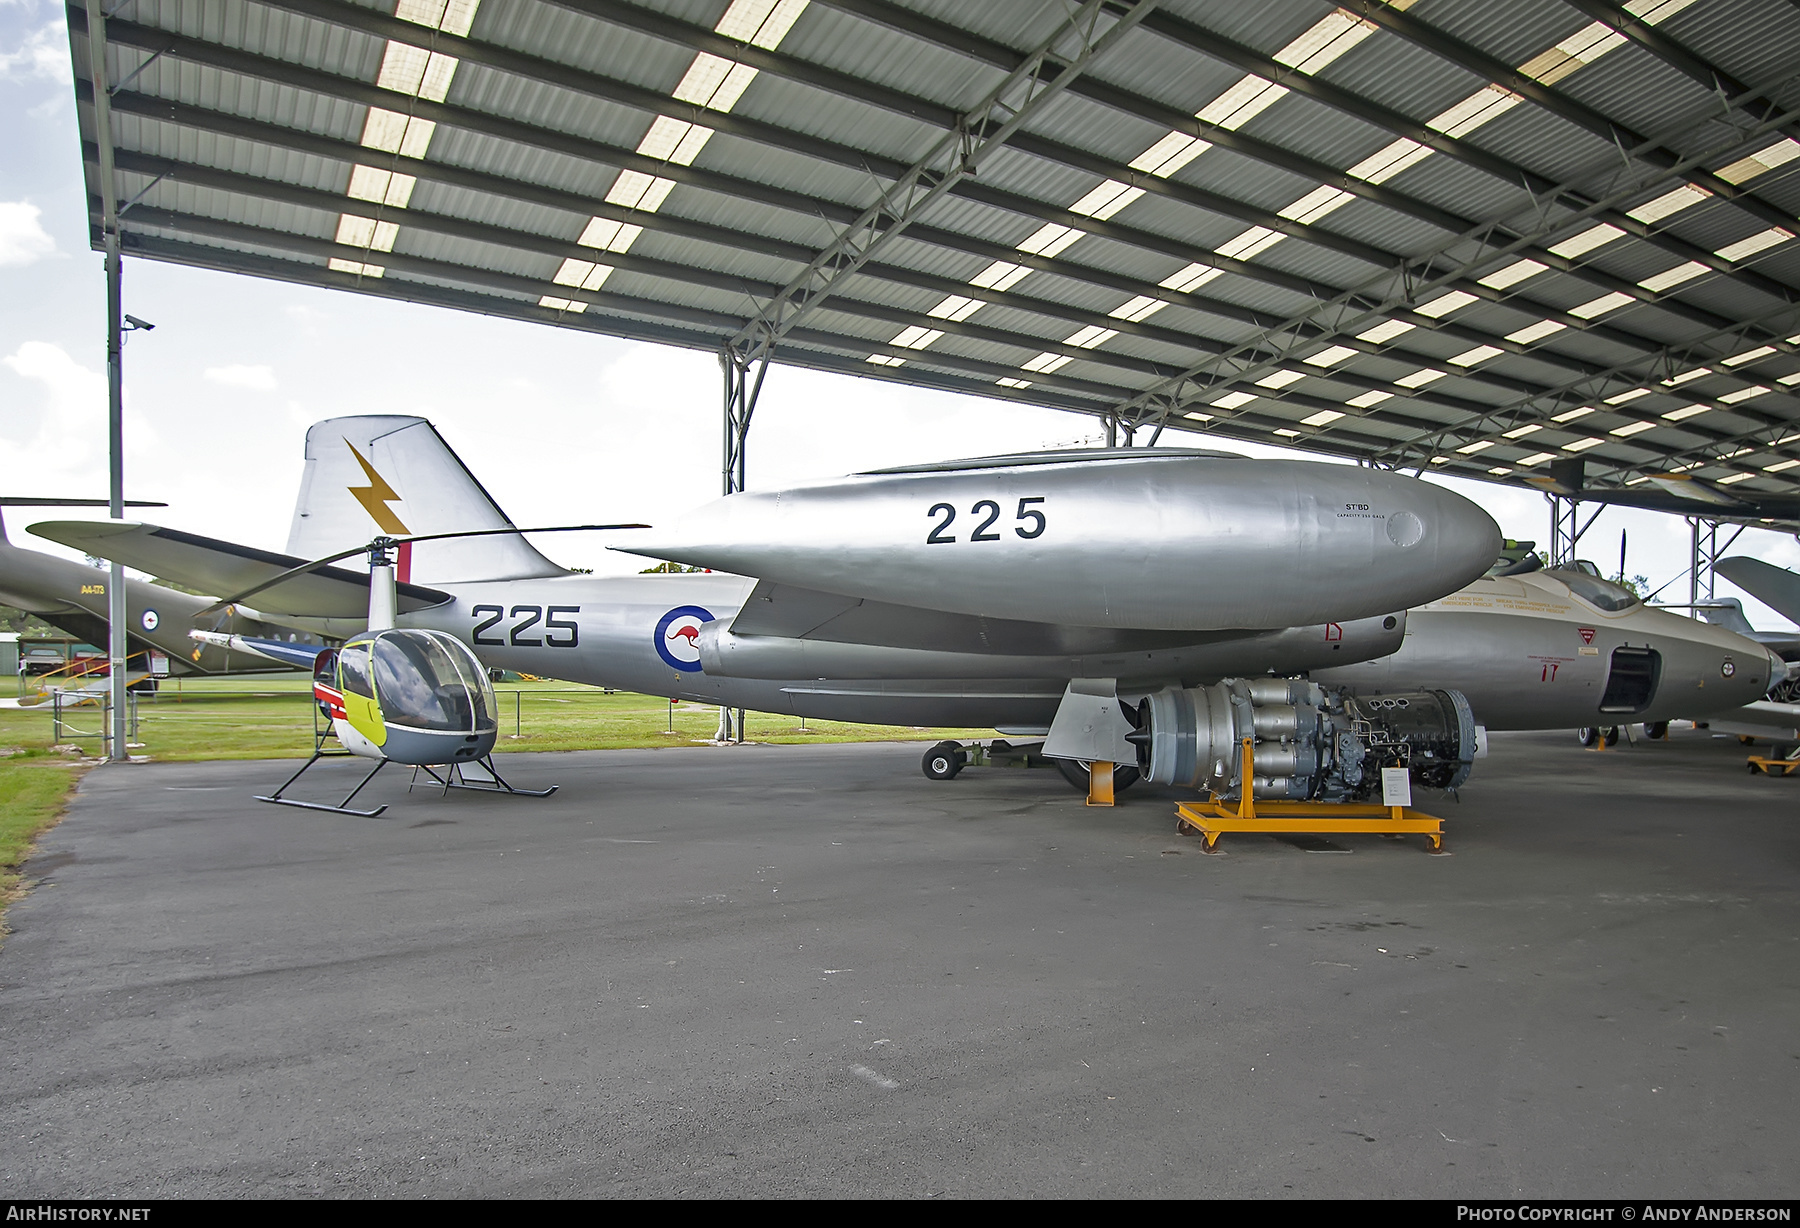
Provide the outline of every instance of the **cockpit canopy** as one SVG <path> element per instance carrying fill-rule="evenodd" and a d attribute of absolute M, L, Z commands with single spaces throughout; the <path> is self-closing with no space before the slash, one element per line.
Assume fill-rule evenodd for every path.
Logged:
<path fill-rule="evenodd" d="M 1542 573 L 1553 577 L 1565 584 L 1576 597 L 1600 610 L 1611 613 L 1626 610 L 1640 603 L 1640 598 L 1629 589 L 1620 584 L 1604 579 L 1588 570 L 1593 564 L 1578 565 L 1548 569 Z"/>
<path fill-rule="evenodd" d="M 496 729 L 494 693 L 485 671 L 468 647 L 446 633 L 415 629 L 390 629 L 352 637 L 339 652 L 338 660 L 342 689 L 377 701 L 385 724 L 411 729 L 469 734 L 489 733 Z"/>

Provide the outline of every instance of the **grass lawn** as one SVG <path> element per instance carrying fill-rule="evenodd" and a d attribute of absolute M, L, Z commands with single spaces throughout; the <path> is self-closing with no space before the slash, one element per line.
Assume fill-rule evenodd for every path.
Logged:
<path fill-rule="evenodd" d="M 206 678 L 167 682 L 159 693 L 138 697 L 138 728 L 132 752 L 161 761 L 306 757 L 313 747 L 311 681 L 299 675 L 256 679 Z M 684 703 L 672 706 L 661 698 L 551 682 L 526 682 L 496 687 L 501 731 L 497 752 L 683 746 L 710 740 L 717 727 L 717 707 Z M 804 743 L 891 740 L 969 740 L 994 736 L 992 730 L 909 728 L 800 720 L 794 717 L 750 712 L 745 740 L 766 743 Z M 100 753 L 97 737 L 54 736 L 51 710 L 47 706 L 0 710 L 0 746 L 46 749 L 57 742 L 81 745 L 91 756 Z M 74 734 L 97 733 L 102 722 L 98 708 L 70 713 Z"/>
<path fill-rule="evenodd" d="M 52 756 L 41 750 L 27 750 L 0 759 L 0 940 L 5 936 L 4 913 L 7 904 L 18 894 L 20 886 L 18 867 L 30 854 L 37 836 L 55 824 L 80 773 L 80 765 L 63 756 Z"/>

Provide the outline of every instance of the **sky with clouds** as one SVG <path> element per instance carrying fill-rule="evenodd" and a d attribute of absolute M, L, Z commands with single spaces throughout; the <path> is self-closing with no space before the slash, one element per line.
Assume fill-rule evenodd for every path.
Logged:
<path fill-rule="evenodd" d="M 125 354 L 127 495 L 171 504 L 146 519 L 269 549 L 283 550 L 301 471 L 303 431 L 321 418 L 360 413 L 414 413 L 430 418 L 517 523 L 555 524 L 581 520 L 667 521 L 719 493 L 721 376 L 713 355 L 128 258 L 124 272 L 125 309 L 158 327 L 131 337 Z M 106 496 L 104 285 L 101 257 L 88 247 L 69 52 L 59 1 L 0 0 L 0 468 L 8 495 Z M 875 467 L 1099 440 L 1092 418 L 775 366 L 764 387 L 748 447 L 749 483 L 759 489 Z M 1686 569 L 1689 529 L 1674 517 L 1609 508 L 1590 530 L 1582 552 L 1616 572 L 1621 530 L 1629 531 L 1628 571 L 1660 585 Z M 1546 503 L 1537 493 L 1482 483 L 1444 480 L 1488 509 L 1508 536 L 1543 540 L 1549 531 Z M 605 550 L 598 541 L 559 537 L 546 546 L 559 561 L 609 574 L 636 570 L 642 561 Z M 1789 536 L 1751 530 L 1736 551 L 1800 567 L 1800 546 Z M 6 526 L 14 541 L 67 554 L 22 532 L 29 513 L 14 508 Z M 1759 626 L 1785 625 L 1775 614 L 1747 601 Z M 1280 456 L 1279 450 L 1219 441 L 1228 450 Z M 1205 437 L 1170 435 L 1171 446 L 1210 446 Z"/>

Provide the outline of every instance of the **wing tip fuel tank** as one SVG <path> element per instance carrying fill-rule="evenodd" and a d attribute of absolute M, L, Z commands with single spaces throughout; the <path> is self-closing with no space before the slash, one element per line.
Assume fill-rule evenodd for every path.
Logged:
<path fill-rule="evenodd" d="M 1084 458 L 1007 458 L 903 472 L 871 473 L 772 491 L 735 494 L 699 508 L 664 534 L 615 549 L 855 597 L 976 615 L 1090 626 L 1177 630 L 1284 627 L 1366 617 L 1435 600 L 1485 574 L 1503 543 L 1498 527 L 1480 506 L 1442 487 L 1390 472 L 1310 461 L 1254 460 L 1215 453 L 1112 450 Z"/>

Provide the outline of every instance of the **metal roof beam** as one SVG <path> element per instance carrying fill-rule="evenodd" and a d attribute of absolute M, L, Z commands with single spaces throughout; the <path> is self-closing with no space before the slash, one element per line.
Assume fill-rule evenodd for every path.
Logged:
<path fill-rule="evenodd" d="M 507 248 L 555 259 L 596 259 L 621 271 L 707 289 L 732 291 L 752 299 L 767 299 L 779 291 L 780 284 L 627 253 L 601 252 L 561 239 L 410 208 L 404 212 L 408 229 Z M 1070 348 L 1040 337 L 968 321 L 943 320 L 915 311 L 842 295 L 834 301 L 833 311 L 898 327 L 926 326 L 974 340 L 1015 347 L 1029 356 L 1047 349 L 1063 350 L 1079 360 L 1155 378 L 1165 377 L 1171 366 L 1111 350 Z M 150 177 L 164 174 L 174 180 L 309 209 L 334 217 L 356 203 L 334 193 L 120 150 L 119 168 Z M 387 262 L 390 253 L 349 247 L 332 243 L 333 256 L 378 264 Z M 550 283 L 548 273 L 537 285 L 539 293 L 585 302 L 590 292 Z M 1466 411 L 1473 404 L 1465 402 L 1455 408 Z M 870 341 L 871 348 L 883 348 L 881 341 Z"/>
<path fill-rule="evenodd" d="M 1454 269 L 1434 277 L 1433 269 L 1442 251 L 1406 263 L 1392 275 L 1338 295 L 1226 355 L 1204 362 L 1166 383 L 1119 405 L 1120 413 L 1133 413 L 1153 403 L 1182 405 L 1202 396 L 1212 396 L 1276 365 L 1261 354 L 1272 347 L 1279 352 L 1309 348 L 1316 339 L 1311 330 L 1321 327 L 1314 322 L 1333 312 L 1331 322 L 1322 326 L 1328 335 L 1350 333 L 1393 313 L 1389 304 L 1398 298 L 1409 302 L 1425 291 L 1461 277 L 1465 269 Z M 1727 326 L 1726 331 L 1759 327 L 1759 319 Z M 1774 318 L 1792 310 L 1791 304 L 1765 314 Z M 1608 372 L 1590 370 L 1582 379 L 1604 378 Z M 1630 196 L 1638 190 L 1630 185 L 1618 195 Z M 1483 265 L 1495 257 L 1486 253 L 1477 259 Z M 1285 341 L 1270 340 L 1275 333 L 1286 333 Z M 1653 353 L 1661 353 L 1669 347 L 1662 346 Z M 1224 379 L 1214 378 L 1223 370 Z M 1416 277 L 1422 284 L 1411 284 Z"/>
<path fill-rule="evenodd" d="M 405 214 L 410 229 L 557 258 L 600 256 L 620 270 L 710 289 L 725 287 L 754 298 L 773 293 L 776 284 L 743 278 L 722 279 L 711 271 L 629 254 L 598 253 L 569 241 L 409 208 Z M 347 201 L 337 193 L 121 150 L 116 163 L 122 171 L 310 209 L 329 216 L 343 212 Z M 1167 375 L 1167 366 L 1110 351 L 1063 347 L 1057 342 L 966 322 L 948 321 L 863 300 L 840 297 L 833 310 L 898 326 L 928 326 L 981 341 L 1014 346 L 1029 353 L 1049 349 L 1104 366 L 1160 378 Z M 1485 411 L 1489 406 L 1445 394 L 1426 394 L 1350 372 L 1320 370 L 1316 376 L 1365 391 L 1382 390 L 1458 414 Z M 1266 398 L 1312 411 L 1333 410 L 1353 419 L 1361 415 L 1335 401 L 1289 389 Z M 306 249 L 374 263 L 389 263 L 390 252 L 365 252 L 320 239 L 308 241 L 329 244 L 329 248 Z M 552 285 L 543 288 L 555 296 L 600 305 L 587 291 Z M 165 209 L 158 213 L 208 220 L 201 215 Z M 1173 344 L 1182 344 L 1182 334 L 1161 329 Z M 1423 417 L 1415 424 L 1424 429 L 1440 425 Z M 1407 418 L 1391 410 L 1385 417 Z"/>
<path fill-rule="evenodd" d="M 1522 186 L 1541 201 L 1563 203 L 1576 212 L 1585 212 L 1594 202 L 1593 196 L 1552 180 L 1467 141 L 1449 137 L 1413 119 L 1311 75 L 1294 72 L 1278 62 L 1165 11 L 1148 18 L 1144 27 L 1195 51 L 1265 77 L 1335 109 L 1487 173 L 1506 184 Z M 1589 221 L 1604 221 L 1680 259 L 1697 261 L 1763 292 L 1787 298 L 1800 296 L 1796 288 L 1750 269 L 1739 267 L 1666 231 L 1658 231 L 1618 210 L 1609 209 L 1590 214 Z M 1541 249 L 1527 253 L 1555 270 L 1582 275 L 1582 265 Z"/>
<path fill-rule="evenodd" d="M 1574 210 L 1585 209 L 1593 200 L 1465 141 L 1452 138 L 1311 75 L 1293 72 L 1287 66 L 1162 9 L 1147 16 L 1143 27 L 1206 57 L 1258 74 L 1396 135 L 1406 137 L 1540 197 L 1561 198 Z M 1241 133 L 1199 123 L 1190 115 L 1091 77 L 1072 84 L 1071 92 L 1129 114 L 1193 134 L 1268 165 L 1274 165 L 1452 231 L 1465 230 L 1474 223 L 1383 186 L 1373 185 Z M 893 6 L 881 0 L 818 0 L 826 5 L 997 65 L 1010 64 L 1019 54 L 1004 46 L 983 41 L 952 48 L 954 28 L 914 14 L 898 21 Z M 1595 216 L 1684 260 L 1694 260 L 1777 297 L 1800 297 L 1796 288 L 1723 260 L 1666 232 L 1658 232 L 1620 212 L 1608 211 Z M 1536 248 L 1525 252 L 1549 267 L 1638 297 L 1636 288 L 1593 268 Z M 1066 161 L 1050 141 L 1034 148 L 1035 136 L 1015 141 L 1021 149 Z M 1113 176 L 1152 191 L 1163 191 L 1167 181 L 1128 173 Z M 1459 287 L 1483 297 L 1497 297 L 1488 288 L 1475 285 Z M 1710 327 L 1721 322 L 1712 317 L 1696 321 Z"/>
<path fill-rule="evenodd" d="M 164 175 L 175 183 L 186 182 L 336 213 L 380 208 L 336 193 L 158 156 L 119 150 L 120 166 L 147 176 Z M 562 258 L 593 259 L 622 268 L 654 273 L 667 262 L 645 262 L 639 257 L 601 252 L 569 240 L 470 221 L 414 207 L 385 216 L 410 228 L 527 249 Z M 586 218 L 590 213 L 630 222 L 633 211 L 550 189 L 535 189 L 518 181 L 429 161 L 400 159 L 395 164 L 417 178 L 529 201 Z M 1012 290 L 983 292 L 993 303 L 1061 322 L 1070 329 L 1087 326 L 1104 327 L 1190 351 L 1214 352 L 1226 344 L 1175 329 L 1123 320 Z M 802 264 L 812 256 L 813 248 L 660 213 L 658 230 L 741 253 L 755 253 Z M 963 281 L 893 265 L 871 262 L 860 272 L 867 278 L 948 295 L 969 289 Z M 368 152 L 353 144 L 297 133 L 303 139 L 291 143 L 335 161 L 351 161 Z M 697 268 L 680 279 L 716 286 L 717 275 Z M 913 313 L 906 322 L 938 327 L 938 320 L 923 313 Z M 286 130 L 272 129 L 268 142 L 284 146 Z M 251 140 L 250 130 L 267 127 L 247 120 L 242 133 Z M 1053 339 L 1032 339 L 1038 349 L 1059 344 Z M 90 161 L 97 152 L 88 147 Z"/>
<path fill-rule="evenodd" d="M 411 112 L 419 117 L 589 160 L 627 167 L 806 214 L 854 218 L 853 208 L 747 181 L 645 157 L 630 150 L 457 106 L 407 99 Z M 115 23 L 117 39 L 150 50 L 370 106 L 394 105 L 397 95 L 366 82 L 299 66 L 132 23 Z M 1186 262 L 1197 261 L 1318 300 L 1337 296 L 1339 289 L 1227 257 L 1111 221 L 1100 221 L 965 181 L 958 193 L 1035 220 L 1053 220 Z M 915 239 L 1049 271 L 1090 281 L 1096 280 L 1095 271 L 1065 262 L 1043 261 L 1008 248 L 916 224 L 907 232 Z M 1489 344 L 1509 353 L 1523 349 L 1495 334 L 1398 310 L 1395 315 L 1475 345 Z M 1564 321 L 1634 349 L 1653 349 L 1656 342 L 1607 326 L 1570 319 Z M 1190 294 L 1184 299 L 1201 311 L 1242 319 L 1243 309 Z M 1564 355 L 1539 351 L 1540 360 L 1578 370 L 1586 365 Z M 1144 284 L 1110 279 L 1127 294 L 1142 293 Z M 1386 252 L 1369 251 L 1370 261 L 1384 264 L 1396 259 Z"/>
<path fill-rule="evenodd" d="M 413 107 L 424 119 L 433 117 L 477 131 L 552 148 L 575 157 L 600 160 L 616 164 L 642 164 L 641 168 L 703 185 L 708 173 L 688 174 L 693 168 L 677 168 L 612 147 L 459 108 L 420 103 Z M 320 73 L 209 44 L 191 47 L 164 32 L 133 27 L 147 33 L 145 40 L 180 55 L 187 52 L 215 61 L 226 70 L 281 79 L 292 85 L 372 105 L 393 104 L 389 92 L 356 80 Z M 1127 294 L 1142 291 L 1143 284 L 1100 275 L 1097 271 L 1058 262 L 1040 262 L 1004 247 L 915 226 L 912 237 L 962 250 L 980 249 L 987 258 L 1003 258 L 1083 280 L 1107 280 Z M 1225 269 L 1231 265 L 1212 254 L 1105 223 L 1058 211 L 1070 224 L 1126 242 L 1154 244 L 1155 248 L 1179 259 L 1201 259 Z M 814 215 L 825 211 L 829 203 L 714 175 L 714 189 Z M 1505 351 L 1522 349 L 1490 334 L 1417 316 L 1416 321 L 1472 344 L 1497 344 Z M 1188 301 L 1195 309 L 1234 318 L 1252 314 L 1191 295 L 1182 300 L 1170 295 L 1174 301 Z M 1469 377 L 1527 395 L 1540 386 L 1505 377 L 1470 372 Z M 1552 352 L 1538 351 L 1538 360 L 1580 371 L 1585 365 Z M 1299 283 L 1295 288 L 1318 296 L 1332 290 L 1298 279 L 1285 279 Z M 1643 348 L 1644 341 L 1629 334 L 1617 339 L 1633 348 Z M 1244 272 L 1269 281 L 1269 274 L 1257 266 L 1245 265 Z M 1372 381 L 1369 386 L 1392 392 L 1392 386 Z M 1465 403 L 1445 406 L 1466 413 L 1470 407 Z M 849 215 L 849 207 L 840 207 L 840 216 Z M 1098 352 L 1086 351 L 1077 356 L 1087 358 Z M 1046 341 L 1040 348 L 1059 348 Z"/>
<path fill-rule="evenodd" d="M 1769 225 L 1791 224 L 1792 218 L 1756 194 L 1726 182 L 1677 151 L 1669 149 L 1590 108 L 1566 94 L 1543 85 L 1507 64 L 1454 38 L 1414 16 L 1382 3 L 1361 4 L 1359 14 L 1443 58 L 1506 88 L 1615 147 L 1632 150 L 1632 156 L 1668 172 L 1683 164 L 1682 177 L 1723 199 L 1730 200 Z M 1735 109 L 1747 101 L 1762 102 L 1760 94 L 1748 100 L 1741 97 L 1720 99 L 1727 108 Z"/>
<path fill-rule="evenodd" d="M 1783 308 L 1759 321 L 1750 321 L 1677 346 L 1667 347 L 1647 364 L 1640 362 L 1620 365 L 1591 380 L 1576 381 L 1539 396 L 1494 409 L 1475 418 L 1451 425 L 1427 438 L 1406 441 L 1380 459 L 1402 467 L 1423 453 L 1444 450 L 1554 414 L 1565 407 L 1597 402 L 1596 409 L 1623 417 L 1634 417 L 1629 411 L 1602 407 L 1614 380 L 1628 381 L 1630 386 L 1648 386 L 1665 376 L 1670 377 L 1693 365 L 1717 365 L 1721 356 L 1705 348 L 1731 338 L 1741 345 L 1752 324 L 1771 323 L 1785 316 L 1787 329 L 1800 322 L 1791 308 Z M 1729 404 L 1717 399 L 1672 392 L 1715 410 L 1762 421 L 1764 427 L 1800 426 L 1796 420 L 1769 414 L 1743 404 Z M 1682 422 L 1679 428 L 1706 435 L 1705 429 Z M 1735 372 L 1749 380 L 1748 373 Z"/>
<path fill-rule="evenodd" d="M 193 244 L 153 235 L 132 234 L 132 254 L 142 258 L 293 283 L 504 317 L 611 337 L 615 336 L 711 352 L 717 347 L 716 334 L 690 332 L 676 325 L 655 324 L 625 317 L 562 313 L 526 301 L 397 279 L 354 279 L 311 264 Z M 998 388 L 988 391 L 989 384 L 917 368 L 905 379 L 871 367 L 860 360 L 809 349 L 790 348 L 783 357 L 786 364 L 909 385 L 924 384 L 945 390 L 1094 416 L 1103 413 L 1090 401 Z"/>
<path fill-rule="evenodd" d="M 934 203 L 966 179 L 1063 90 L 1133 30 L 1158 0 L 1087 0 L 976 106 L 959 119 L 956 129 L 917 162 L 870 207 L 729 341 L 730 348 L 752 354 L 766 352 L 834 290 L 838 282 L 859 268 L 921 217 Z M 1102 29 L 1103 12 L 1115 18 Z"/>
<path fill-rule="evenodd" d="M 712 329 L 714 346 L 737 325 L 741 316 L 610 291 L 588 291 L 552 285 L 543 279 L 413 255 L 402 252 L 369 252 L 340 245 L 330 239 L 306 236 L 159 207 L 141 206 L 130 215 L 131 227 L 164 227 L 318 258 L 351 258 L 420 276 L 489 287 L 497 291 L 529 296 L 533 301 L 554 290 L 556 297 L 580 301 L 609 312 L 654 316 Z M 1016 368 L 940 351 L 919 354 L 917 359 L 942 366 L 960 366 L 997 376 L 1013 374 Z M 1054 373 L 1033 378 L 1035 382 L 1087 393 L 1098 399 L 1116 397 L 1118 387 Z M 849 314 L 869 315 L 882 319 L 909 318 L 865 303 L 834 308 Z M 811 343 L 845 347 L 849 339 L 827 332 L 811 332 L 804 339 Z M 1035 341 L 1015 344 L 1035 347 Z M 773 283 L 765 283 L 766 290 L 773 292 Z"/>
<path fill-rule="evenodd" d="M 598 258 L 623 270 L 717 289 L 721 278 L 708 270 L 627 254 L 600 253 L 568 240 L 410 208 L 402 214 L 408 228 L 559 258 Z M 316 210 L 329 216 L 354 209 L 356 204 L 337 193 L 121 149 L 117 165 L 128 172 Z M 1048 350 L 1160 377 L 1167 374 L 1167 367 L 1107 351 L 1065 347 L 1055 340 L 950 321 L 858 300 L 847 300 L 855 304 L 842 310 L 899 325 L 915 325 L 1036 351 Z M 1483 403 L 1441 393 L 1423 393 L 1355 372 L 1319 370 L 1316 376 L 1365 391 L 1383 391 L 1462 415 L 1487 409 Z M 995 301 L 1073 324 L 1115 325 L 1127 322 L 1008 292 Z M 767 253 L 738 232 L 692 223 L 690 237 L 704 238 L 736 251 L 756 251 L 794 259 L 794 244 L 780 244 L 786 251 Z M 864 276 L 928 283 L 927 288 L 955 292 L 963 283 L 874 263 L 864 267 Z M 1207 351 L 1219 349 L 1220 343 L 1203 342 L 1177 330 L 1137 325 L 1138 335 L 1184 349 Z M 1320 397 L 1285 391 L 1268 399 L 1288 402 L 1312 410 L 1331 409 L 1355 418 L 1356 411 Z M 354 154 L 358 147 L 313 136 L 306 141 L 309 151 L 336 159 Z M 509 182 L 454 168 L 453 183 L 504 192 Z M 771 292 L 774 284 L 737 279 L 739 291 L 752 296 Z M 551 286 L 546 289 L 558 296 L 581 299 L 584 292 Z M 1532 392 L 1536 386 L 1507 380 L 1501 386 L 1513 391 Z M 441 165 L 421 162 L 417 168 L 425 178 Z M 347 258 L 355 252 L 345 247 L 337 253 Z M 359 258 L 379 262 L 383 253 Z M 90 145 L 85 149 L 91 162 L 96 152 Z M 580 198 L 571 198 L 580 213 Z"/>
<path fill-rule="evenodd" d="M 1746 112 L 1759 123 L 1777 119 L 1782 108 L 1774 101 L 1688 49 L 1657 27 L 1644 22 L 1607 0 L 1564 0 L 1571 6 L 1620 33 L 1709 92 L 1733 97 L 1731 105 Z M 1796 126 L 1788 122 L 1782 129 L 1792 135 Z"/>

